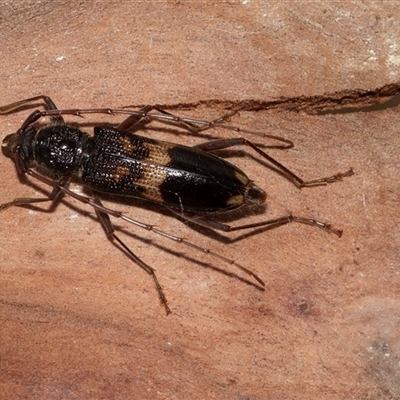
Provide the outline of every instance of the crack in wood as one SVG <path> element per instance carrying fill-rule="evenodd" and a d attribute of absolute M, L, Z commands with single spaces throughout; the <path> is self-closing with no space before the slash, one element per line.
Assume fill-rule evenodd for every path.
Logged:
<path fill-rule="evenodd" d="M 278 112 L 286 111 L 297 112 L 303 112 L 309 114 L 320 114 L 377 111 L 382 109 L 394 107 L 400 104 L 400 83 L 391 83 L 375 89 L 356 89 L 346 90 L 320 95 L 310 96 L 284 97 L 268 100 L 246 99 L 248 100 L 226 100 L 214 99 L 200 100 L 196 102 L 169 104 L 157 104 L 156 106 L 166 110 L 188 110 L 210 108 L 217 108 L 226 110 L 245 111 L 252 111 L 256 112 L 261 111 L 274 110 Z M 144 103 L 140 105 L 131 105 L 123 108 L 140 108 L 146 106 Z"/>

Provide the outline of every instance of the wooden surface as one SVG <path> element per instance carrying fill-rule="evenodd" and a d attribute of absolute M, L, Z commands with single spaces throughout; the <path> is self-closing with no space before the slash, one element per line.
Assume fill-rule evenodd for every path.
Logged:
<path fill-rule="evenodd" d="M 51 213 L 14 208 L 0 214 L 0 398 L 5 399 L 321 399 L 391 399 L 400 397 L 400 353 L 399 212 L 400 118 L 396 97 L 384 107 L 375 107 L 400 92 L 400 23 L 397 3 L 229 2 L 13 2 L 4 3 L 0 9 L 0 59 L 1 105 L 39 94 L 50 95 L 60 108 L 114 107 L 159 104 L 174 114 L 213 119 L 238 106 L 248 108 L 229 123 L 255 130 L 280 135 L 296 142 L 292 151 L 270 150 L 270 154 L 306 180 L 326 176 L 353 167 L 356 175 L 332 186 L 299 190 L 249 157 L 230 157 L 268 193 L 266 214 L 250 216 L 245 222 L 284 215 L 288 212 L 328 222 L 345 231 L 341 239 L 310 227 L 295 224 L 257 235 L 231 234 L 232 242 L 215 235 L 203 235 L 153 208 L 107 203 L 129 215 L 216 251 L 252 269 L 266 282 L 265 293 L 210 267 L 235 272 L 228 266 L 185 247 L 116 221 L 123 239 L 146 262 L 155 267 L 173 313 L 166 318 L 149 277 L 109 244 L 91 209 L 67 198 Z M 1 155 L 0 204 L 19 196 L 40 196 L 38 188 L 19 181 L 12 161 Z M 2 136 L 16 131 L 29 111 L 0 118 Z M 145 134 L 191 145 L 206 139 L 172 135 L 158 131 Z M 220 130 L 211 132 L 215 136 L 233 136 Z M 263 138 L 245 136 L 259 144 Z"/>

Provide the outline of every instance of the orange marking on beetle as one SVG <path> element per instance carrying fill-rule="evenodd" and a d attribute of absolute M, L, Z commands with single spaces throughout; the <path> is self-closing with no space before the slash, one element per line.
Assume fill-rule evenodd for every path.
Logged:
<path fill-rule="evenodd" d="M 130 168 L 126 166 L 119 166 L 117 167 L 116 167 L 115 171 L 112 175 L 113 180 L 118 181 L 122 179 L 122 178 L 130 175 Z"/>
<path fill-rule="evenodd" d="M 132 142 L 129 137 L 125 136 L 126 135 L 121 135 L 120 140 L 122 143 L 123 149 L 125 152 L 132 153 L 136 151 L 136 147 Z"/>

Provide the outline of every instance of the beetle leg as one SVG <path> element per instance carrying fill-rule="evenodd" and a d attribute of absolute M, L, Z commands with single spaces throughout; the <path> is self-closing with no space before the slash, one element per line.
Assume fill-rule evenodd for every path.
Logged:
<path fill-rule="evenodd" d="M 0 107 L 0 115 L 8 114 L 29 105 L 30 104 L 29 108 L 36 102 L 39 100 L 43 100 L 45 104 L 45 110 L 58 110 L 56 106 L 49 96 L 42 95 L 37 96 L 15 102 L 5 106 Z M 21 129 L 25 129 L 29 125 L 36 121 L 42 116 L 42 112 L 38 111 L 35 111 L 28 117 L 21 127 Z M 51 115 L 51 120 L 53 124 L 60 125 L 64 125 L 65 122 L 61 114 L 57 114 L 55 115 Z"/>
<path fill-rule="evenodd" d="M 171 312 L 168 306 L 167 300 L 164 294 L 161 286 L 156 276 L 155 271 L 152 267 L 145 263 L 129 249 L 127 245 L 115 234 L 115 230 L 111 222 L 109 215 L 97 208 L 94 208 L 97 216 L 107 236 L 112 242 L 115 240 L 121 249 L 128 257 L 149 274 L 152 278 L 159 296 L 160 300 L 162 304 L 165 308 L 167 315 Z M 96 197 L 93 197 L 93 202 L 103 208 L 103 206 L 100 200 Z"/>
<path fill-rule="evenodd" d="M 343 173 L 338 173 L 329 177 L 320 178 L 315 180 L 305 181 L 299 177 L 279 162 L 270 156 L 253 143 L 245 138 L 232 138 L 230 139 L 223 139 L 210 141 L 194 146 L 196 148 L 208 152 L 230 148 L 234 146 L 247 146 L 251 148 L 271 164 L 273 169 L 300 189 L 304 187 L 309 187 L 325 185 L 343 180 L 343 178 L 355 174 L 351 168 L 347 171 Z"/>
<path fill-rule="evenodd" d="M 62 177 L 58 182 L 53 185 L 53 189 L 47 197 L 39 198 L 15 198 L 13 201 L 1 204 L 0 207 L 0 212 L 10 207 L 17 206 L 21 207 L 33 204 L 51 201 L 52 205 L 49 211 L 50 211 L 54 203 L 59 199 L 62 194 L 62 187 L 68 184 L 70 177 Z"/>
<path fill-rule="evenodd" d="M 127 131 L 132 129 L 137 126 L 140 127 L 152 121 L 146 118 L 147 113 L 151 111 L 154 108 L 151 106 L 145 106 L 139 110 L 139 113 L 133 114 L 123 121 L 116 128 L 123 131 Z"/>
<path fill-rule="evenodd" d="M 317 227 L 322 229 L 329 233 L 333 233 L 340 237 L 342 236 L 342 231 L 333 227 L 329 224 L 312 219 L 294 216 L 291 214 L 278 218 L 260 222 L 236 226 L 232 226 L 215 220 L 188 213 L 181 213 L 169 208 L 173 212 L 185 220 L 210 229 L 226 232 L 230 232 L 255 228 L 265 228 L 265 230 L 271 230 L 290 223 L 295 222 Z"/>
<path fill-rule="evenodd" d="M 48 185 L 53 187 L 53 192 L 57 194 L 61 192 L 66 194 L 85 204 L 92 206 L 95 210 L 101 212 L 98 215 L 100 221 L 104 214 L 119 218 L 138 227 L 155 233 L 166 238 L 185 245 L 194 249 L 202 253 L 207 254 L 237 268 L 255 279 L 260 285 L 265 286 L 265 284 L 255 273 L 233 260 L 226 257 L 207 248 L 198 245 L 183 238 L 158 229 L 155 226 L 143 223 L 126 216 L 123 212 L 111 209 L 104 206 L 93 198 L 76 193 L 65 186 L 44 176 L 29 168 L 28 167 L 26 174 Z M 6 208 L 15 205 L 23 205 L 31 203 L 30 201 L 24 201 L 23 204 L 6 203 Z M 120 243 L 120 239 L 116 238 L 119 244 L 126 250 L 124 244 Z M 255 285 L 245 279 L 246 282 L 255 286 L 258 288 L 264 290 L 259 286 Z M 45 201 L 50 200 L 47 198 L 45 199 L 40 199 L 40 201 Z M 103 225 L 104 229 L 106 229 L 108 225 Z M 137 258 L 132 252 L 134 259 Z M 103 218 L 102 224 L 105 223 Z"/>

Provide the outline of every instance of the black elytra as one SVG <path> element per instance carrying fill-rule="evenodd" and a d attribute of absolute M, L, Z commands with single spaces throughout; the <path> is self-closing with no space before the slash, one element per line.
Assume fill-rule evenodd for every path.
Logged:
<path fill-rule="evenodd" d="M 230 211 L 246 205 L 260 204 L 265 201 L 266 193 L 249 179 L 246 174 L 233 164 L 211 153 L 194 148 L 144 137 L 110 127 L 98 126 L 94 127 L 94 137 L 68 125 L 55 125 L 37 129 L 31 126 L 24 131 L 20 131 L 5 138 L 3 144 L 11 154 L 17 154 L 23 159 L 24 169 L 38 166 L 49 174 L 59 178 L 66 175 L 80 178 L 83 183 L 95 191 L 133 197 L 143 198 L 187 213 L 210 213 Z"/>

